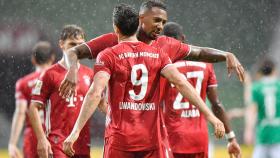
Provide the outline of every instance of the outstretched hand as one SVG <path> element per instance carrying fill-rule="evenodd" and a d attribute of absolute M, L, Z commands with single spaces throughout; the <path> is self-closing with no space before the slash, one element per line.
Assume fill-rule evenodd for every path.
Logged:
<path fill-rule="evenodd" d="M 226 57 L 226 61 L 228 72 L 228 76 L 230 77 L 234 70 L 236 72 L 238 77 L 241 83 L 242 81 L 243 83 L 245 76 L 245 72 L 243 67 L 239 61 L 234 54 L 230 53 L 227 53 Z"/>
<path fill-rule="evenodd" d="M 63 97 L 64 98 L 68 98 L 74 95 L 75 94 L 76 86 L 76 85 L 78 81 L 78 70 L 74 68 L 70 68 L 66 74 L 64 79 L 61 83 L 60 87 L 59 88 L 59 95 Z"/>

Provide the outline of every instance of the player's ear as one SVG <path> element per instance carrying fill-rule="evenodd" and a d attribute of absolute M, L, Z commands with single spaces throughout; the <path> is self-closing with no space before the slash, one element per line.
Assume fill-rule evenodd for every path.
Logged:
<path fill-rule="evenodd" d="M 50 65 L 51 63 L 52 65 L 55 60 L 55 54 L 52 54 L 50 61 Z"/>
<path fill-rule="evenodd" d="M 59 40 L 59 46 L 63 51 L 64 49 L 64 41 L 63 40 Z"/>
<path fill-rule="evenodd" d="M 120 33 L 120 31 L 116 25 L 114 24 L 113 23 L 113 28 L 115 33 L 118 34 Z"/>
<path fill-rule="evenodd" d="M 185 34 L 182 34 L 181 38 L 183 39 L 181 40 L 183 43 L 186 42 L 186 38 Z"/>
<path fill-rule="evenodd" d="M 143 13 L 142 15 L 141 13 L 139 16 L 139 24 L 142 24 L 144 17 Z"/>
<path fill-rule="evenodd" d="M 33 64 L 34 66 L 38 64 L 37 63 L 34 56 L 32 56 L 31 59 L 32 66 Z"/>

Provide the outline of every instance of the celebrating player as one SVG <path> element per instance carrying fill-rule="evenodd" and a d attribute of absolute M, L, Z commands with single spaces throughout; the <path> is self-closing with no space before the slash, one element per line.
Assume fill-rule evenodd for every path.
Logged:
<path fill-rule="evenodd" d="M 208 157 L 208 135 L 207 124 L 203 114 L 194 106 L 189 103 L 187 99 L 184 99 L 182 95 L 174 87 L 167 83 L 164 100 L 165 110 L 165 121 L 169 136 L 169 141 L 175 158 L 189 157 L 204 158 Z M 178 69 L 188 80 L 200 95 L 203 100 L 206 101 L 206 94 L 211 103 L 214 114 L 224 123 L 226 131 L 226 136 L 229 142 L 228 145 L 228 151 L 231 156 L 240 157 L 240 148 L 235 138 L 233 131 L 231 131 L 226 114 L 218 97 L 217 90 L 217 82 L 215 72 L 212 64 L 203 62 L 181 61 L 174 62 L 174 64 Z M 185 38 L 182 28 L 178 23 L 170 22 L 164 25 L 163 33 L 164 35 L 178 39 L 184 42 Z"/>
<path fill-rule="evenodd" d="M 30 111 L 29 115 L 32 120 L 32 125 L 38 140 L 37 152 L 40 157 L 57 157 L 62 158 L 67 157 L 62 150 L 62 144 L 65 139 L 70 133 L 79 113 L 85 95 L 89 88 L 92 81 L 93 73 L 91 69 L 80 64 L 78 70 L 78 82 L 76 92 L 75 94 L 67 98 L 62 98 L 59 94 L 58 88 L 67 71 L 64 56 L 63 58 L 43 73 L 38 80 L 32 94 L 32 101 L 30 107 Z M 64 54 L 67 49 L 85 42 L 84 36 L 85 37 L 84 31 L 79 27 L 75 25 L 66 25 L 63 29 L 60 36 L 59 45 Z M 90 157 L 90 136 L 89 123 L 87 123 L 81 132 L 81 135 L 74 146 L 76 153 L 73 157 L 85 158 Z M 46 108 L 46 119 L 45 121 L 46 131 L 45 135 L 41 126 L 38 113 L 38 110 L 42 108 Z"/>
<path fill-rule="evenodd" d="M 28 115 L 26 118 L 27 110 L 28 110 L 31 98 L 31 91 L 35 84 L 37 79 L 41 73 L 49 67 L 50 67 L 54 60 L 55 56 L 50 43 L 45 41 L 37 43 L 34 47 L 32 51 L 32 55 L 31 62 L 35 67 L 35 71 L 23 77 L 16 82 L 16 89 L 15 93 L 16 107 L 13 118 L 11 129 L 11 133 L 9 143 L 9 156 L 12 158 L 20 158 L 21 155 L 17 146 L 18 139 L 24 125 L 24 121 L 26 122 L 24 130 L 23 147 L 23 151 L 24 157 L 29 158 L 34 158 L 38 157 L 36 150 L 37 146 L 37 140 L 35 135 L 32 129 Z M 43 110 L 39 112 L 43 114 Z"/>
<path fill-rule="evenodd" d="M 100 100 L 102 92 L 107 84 L 109 88 L 109 120 L 106 129 L 104 158 L 155 158 L 164 157 L 159 153 L 158 146 L 158 130 L 157 125 L 160 100 L 159 85 L 160 75 L 162 75 L 175 85 L 177 89 L 204 113 L 209 121 L 213 124 L 216 130 L 216 136 L 219 138 L 223 136 L 224 130 L 223 124 L 213 115 L 191 85 L 185 79 L 172 64 L 168 56 L 160 49 L 146 44 L 137 40 L 136 33 L 139 19 L 136 11 L 131 7 L 124 4 L 120 4 L 115 7 L 113 13 L 113 19 L 114 29 L 118 37 L 119 44 L 111 48 L 106 49 L 97 56 L 97 61 L 94 67 L 95 74 L 94 83 L 90 88 L 83 103 L 81 112 L 73 129 L 70 135 L 65 141 L 64 146 L 64 150 L 67 155 L 72 156 L 75 152 L 72 148 L 73 144 L 79 136 L 80 131 L 86 122 L 95 110 Z"/>
<path fill-rule="evenodd" d="M 141 41 L 154 47 L 162 48 L 164 52 L 166 52 L 172 61 L 173 62 L 181 59 L 196 60 L 204 61 L 209 62 L 215 62 L 226 61 L 227 66 L 229 75 L 235 70 L 238 75 L 240 81 L 243 81 L 244 70 L 242 66 L 236 57 L 231 53 L 211 48 L 193 46 L 186 44 L 184 44 L 177 40 L 164 36 L 160 36 L 163 26 L 167 20 L 167 15 L 166 6 L 162 2 L 158 1 L 153 1 L 149 0 L 149 1 L 143 3 L 140 8 L 139 15 L 140 24 L 137 34 L 137 38 Z M 108 47 L 112 47 L 118 43 L 117 35 L 113 33 L 109 33 L 96 38 L 89 41 L 88 42 L 73 48 L 66 51 L 65 55 L 66 59 L 69 69 L 59 89 L 62 96 L 67 96 L 71 95 L 75 92 L 75 88 L 77 83 L 77 79 L 76 75 L 77 71 L 77 63 L 78 59 L 85 58 L 95 58 L 98 54 L 101 51 Z"/>
<path fill-rule="evenodd" d="M 253 154 L 253 158 L 264 158 L 268 157 L 275 158 L 280 158 L 279 152 L 280 148 L 280 137 L 279 133 L 280 129 L 280 82 L 277 78 L 276 68 L 274 62 L 270 59 L 267 58 L 262 61 L 260 65 L 258 73 L 260 73 L 262 77 L 252 84 L 251 95 L 252 100 L 248 103 L 245 116 L 245 127 L 244 140 L 246 144 L 252 144 L 254 139 L 253 138 L 255 133 L 255 143 L 256 145 Z"/>

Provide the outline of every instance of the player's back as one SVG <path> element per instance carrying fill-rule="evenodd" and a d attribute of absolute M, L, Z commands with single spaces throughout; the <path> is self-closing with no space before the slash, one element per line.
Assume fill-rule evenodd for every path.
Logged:
<path fill-rule="evenodd" d="M 158 117 L 159 99 L 159 86 L 160 72 L 163 68 L 165 66 L 170 63 L 169 59 L 165 53 L 161 53 L 159 49 L 147 45 L 141 42 L 123 42 L 114 47 L 106 50 L 100 55 L 102 56 L 106 55 L 111 64 L 111 68 L 110 72 L 111 76 L 109 83 L 109 93 L 110 117 L 111 121 L 106 130 L 106 134 L 107 138 L 113 147 L 127 151 L 134 151 L 155 149 L 157 144 L 157 133 L 156 122 Z M 104 58 L 96 60 L 101 64 Z"/>
<path fill-rule="evenodd" d="M 280 137 L 279 133 L 280 129 L 280 81 L 275 78 L 264 77 L 259 81 L 254 83 L 252 87 L 252 96 L 253 102 L 255 102 L 257 106 L 258 110 L 257 129 L 256 127 L 257 132 L 256 135 L 257 137 L 256 142 L 258 143 L 267 144 L 280 143 Z"/>
<path fill-rule="evenodd" d="M 189 54 L 190 50 L 189 44 L 185 44 L 180 41 L 170 37 L 165 36 L 161 35 L 163 36 L 160 36 L 156 39 L 152 41 L 151 46 L 162 49 L 170 58 L 172 62 L 174 62 L 178 60 L 182 60 L 184 58 Z M 97 56 L 101 51 L 107 48 L 112 47 L 118 44 L 118 39 L 116 34 L 114 33 L 108 33 L 91 40 L 86 43 L 87 46 L 90 50 L 90 52 L 93 58 Z"/>
<path fill-rule="evenodd" d="M 167 128 L 170 140 L 171 147 L 174 151 L 178 153 L 183 152 L 183 153 L 196 152 L 206 151 L 207 146 L 208 142 L 207 126 L 206 121 L 203 114 L 194 106 L 189 103 L 176 89 L 176 88 L 169 84 L 166 85 L 166 91 L 164 99 L 165 109 L 165 115 L 164 113 Z M 207 88 L 210 86 L 217 86 L 216 76 L 215 75 L 212 64 L 200 62 L 184 61 L 180 61 L 173 63 L 178 69 L 188 80 L 200 95 L 205 102 Z"/>

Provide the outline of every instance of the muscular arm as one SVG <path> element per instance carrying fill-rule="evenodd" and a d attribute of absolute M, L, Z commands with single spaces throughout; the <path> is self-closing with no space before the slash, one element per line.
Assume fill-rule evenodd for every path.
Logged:
<path fill-rule="evenodd" d="M 193 87 L 186 79 L 176 68 L 176 67 L 172 65 L 173 66 L 169 66 L 163 69 L 161 73 L 170 83 L 174 84 L 177 89 L 184 97 L 188 99 L 190 103 L 198 107 L 199 109 L 213 125 L 215 129 L 215 133 L 218 138 L 222 137 L 224 133 L 224 129 L 223 125 L 213 114 L 206 105 Z"/>
<path fill-rule="evenodd" d="M 233 71 L 236 71 L 240 81 L 243 82 L 244 80 L 244 69 L 242 65 L 241 65 L 239 61 L 234 54 L 227 52 L 211 48 L 206 47 L 190 46 L 191 47 L 191 51 L 185 59 L 187 60 L 200 61 L 214 63 L 212 62 L 217 62 L 226 61 L 228 72 L 229 77 Z"/>
<path fill-rule="evenodd" d="M 28 113 L 29 119 L 33 121 L 30 121 L 36 136 L 38 141 L 37 146 L 37 152 L 39 156 L 39 157 L 46 158 L 53 154 L 52 149 L 51 151 L 51 146 L 43 130 L 43 129 L 41 121 L 39 114 L 39 112 L 38 107 L 39 109 L 42 105 L 42 104 L 35 102 L 31 102 L 31 104 Z"/>
<path fill-rule="evenodd" d="M 96 74 L 94 78 L 94 84 L 92 84 L 89 90 L 86 95 L 85 99 L 82 105 L 81 111 L 79 115 L 72 131 L 72 132 L 77 133 L 79 133 L 87 121 L 93 113 L 97 107 L 100 102 L 102 98 L 102 93 L 106 86 L 110 78 L 108 74 L 104 72 L 100 72 Z"/>
<path fill-rule="evenodd" d="M 230 127 L 229 120 L 223 107 L 223 106 L 219 100 L 217 91 L 217 87 L 208 87 L 207 92 L 207 96 L 212 106 L 211 105 L 213 113 L 214 111 L 215 116 L 219 118 L 223 123 L 225 126 L 226 133 L 228 134 L 231 132 L 233 132 Z M 227 149 L 228 147 L 228 152 L 230 155 L 230 157 L 234 156 L 236 158 L 240 158 L 241 156 L 241 150 L 239 145 L 234 135 L 233 136 L 233 137 L 228 138 L 228 142 Z"/>
<path fill-rule="evenodd" d="M 77 84 L 78 63 L 78 59 L 86 58 L 86 57 L 90 58 L 94 58 L 103 50 L 109 47 L 111 47 L 117 44 L 118 40 L 116 34 L 112 33 L 108 33 L 100 36 L 92 40 L 86 44 L 82 44 L 68 50 L 64 53 L 65 59 L 67 66 L 69 69 L 65 76 L 64 80 L 61 83 L 59 90 L 61 96 L 66 98 L 69 97 L 75 93 L 76 84 Z"/>
<path fill-rule="evenodd" d="M 64 55 L 65 55 L 65 59 L 67 66 L 71 68 L 72 66 L 76 66 L 78 62 L 78 59 L 91 58 L 91 54 L 89 48 L 85 45 L 87 44 L 80 44 L 80 45 L 73 47 L 67 50 Z"/>
<path fill-rule="evenodd" d="M 100 71 L 95 75 L 93 83 L 87 93 L 84 101 L 83 102 L 79 115 L 70 135 L 68 136 L 64 142 L 63 147 L 64 152 L 69 156 L 73 156 L 75 152 L 72 147 L 75 141 L 78 139 L 80 132 L 84 126 L 87 121 L 96 109 L 102 98 L 102 93 L 106 86 L 110 78 L 110 76 L 105 72 Z"/>
<path fill-rule="evenodd" d="M 228 118 L 227 117 L 226 113 L 221 102 L 220 101 L 218 97 L 217 88 L 218 87 L 208 87 L 207 92 L 207 96 L 211 104 L 211 106 L 212 110 L 216 117 L 217 117 L 224 123 L 225 127 L 226 134 L 227 132 L 228 134 L 231 130 Z"/>
<path fill-rule="evenodd" d="M 209 62 L 212 63 L 217 62 L 226 61 L 226 57 L 228 53 L 228 52 L 223 51 L 216 49 L 205 47 L 200 47 L 191 45 L 191 52 L 189 54 L 186 58 L 186 60 L 197 61 Z"/>
<path fill-rule="evenodd" d="M 38 140 L 41 139 L 46 138 L 46 137 L 43 130 L 41 121 L 38 108 L 42 106 L 41 104 L 36 102 L 32 102 L 29 109 L 28 114 L 30 120 L 33 120 L 29 122 L 31 123 L 31 124 L 36 136 Z"/>

